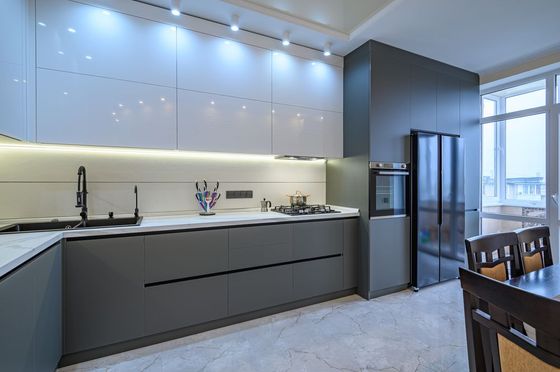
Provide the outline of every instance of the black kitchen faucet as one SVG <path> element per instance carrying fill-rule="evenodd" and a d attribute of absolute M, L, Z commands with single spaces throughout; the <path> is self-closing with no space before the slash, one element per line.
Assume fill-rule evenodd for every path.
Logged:
<path fill-rule="evenodd" d="M 78 184 L 77 197 L 76 208 L 81 208 L 81 212 L 80 215 L 82 220 L 81 225 L 85 227 L 87 222 L 88 211 L 87 206 L 87 189 L 86 170 L 84 166 L 80 166 L 78 170 Z"/>

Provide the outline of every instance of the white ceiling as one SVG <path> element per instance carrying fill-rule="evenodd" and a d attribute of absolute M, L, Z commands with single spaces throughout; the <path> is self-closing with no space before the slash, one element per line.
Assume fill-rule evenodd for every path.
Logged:
<path fill-rule="evenodd" d="M 478 73 L 487 75 L 554 54 L 560 56 L 560 0 L 533 0 L 529 1 L 505 0 L 183 0 L 181 9 L 184 13 L 227 24 L 231 22 L 231 15 L 238 14 L 241 28 L 280 39 L 284 31 L 289 31 L 292 42 L 322 50 L 326 42 L 331 42 L 334 54 L 345 55 L 370 39 L 382 42 Z M 141 0 L 162 7 L 169 8 L 171 0 Z"/>

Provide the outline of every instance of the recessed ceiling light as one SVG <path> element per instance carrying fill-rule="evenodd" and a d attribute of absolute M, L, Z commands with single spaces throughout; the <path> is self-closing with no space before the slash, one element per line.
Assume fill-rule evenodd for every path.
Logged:
<path fill-rule="evenodd" d="M 71 33 L 76 33 L 76 30 L 73 28 L 70 27 L 66 30 Z"/>
<path fill-rule="evenodd" d="M 38 22 L 38 25 L 42 27 L 46 27 L 46 24 L 43 22 Z"/>
<path fill-rule="evenodd" d="M 180 8 L 180 0 L 172 0 L 171 3 L 171 11 L 172 15 L 176 16 L 180 16 L 181 15 Z"/>
<path fill-rule="evenodd" d="M 122 108 L 124 105 L 121 103 L 119 103 L 118 106 Z"/>
<path fill-rule="evenodd" d="M 324 53 L 323 51 L 324 56 L 330 56 L 331 54 L 331 43 L 329 42 L 325 44 Z"/>
<path fill-rule="evenodd" d="M 145 103 L 141 100 L 138 101 L 139 104 L 142 104 Z"/>
<path fill-rule="evenodd" d="M 246 109 L 246 106 L 244 105 L 241 107 L 244 109 Z"/>
<path fill-rule="evenodd" d="M 64 91 L 66 92 L 63 92 L 64 95 L 68 95 L 68 92 Z"/>
<path fill-rule="evenodd" d="M 166 99 L 164 97 L 161 97 L 160 99 L 163 103 Z"/>
<path fill-rule="evenodd" d="M 213 105 L 215 104 L 215 101 L 211 101 L 210 104 Z"/>
<path fill-rule="evenodd" d="M 239 16 L 237 15 L 233 15 L 232 18 L 231 25 L 230 27 L 232 31 L 239 31 Z"/>
<path fill-rule="evenodd" d="M 289 38 L 290 34 L 287 30 L 286 32 L 284 32 L 282 40 L 282 44 L 285 46 L 289 46 L 290 45 L 290 41 Z"/>
<path fill-rule="evenodd" d="M 92 56 L 87 55 L 86 54 L 85 59 L 90 60 L 92 60 Z"/>
<path fill-rule="evenodd" d="M 64 55 L 64 52 L 62 51 L 58 51 L 59 56 L 60 55 Z"/>

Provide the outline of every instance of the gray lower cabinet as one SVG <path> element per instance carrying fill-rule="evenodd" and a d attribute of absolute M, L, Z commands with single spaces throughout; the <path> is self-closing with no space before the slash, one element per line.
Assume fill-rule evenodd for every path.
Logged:
<path fill-rule="evenodd" d="M 65 266 L 65 336 L 64 353 L 73 353 L 132 339 L 143 336 L 144 316 L 144 236 L 123 237 L 68 241 L 65 250 L 64 260 Z"/>
<path fill-rule="evenodd" d="M 24 371 L 40 372 L 45 371 L 55 371 L 61 356 L 62 340 L 62 307 L 61 257 L 60 246 L 58 244 L 6 277 L 0 280 L 0 370 L 13 372 Z"/>
<path fill-rule="evenodd" d="M 228 267 L 228 230 L 224 229 L 150 235 L 145 238 L 146 263 L 145 282 L 148 283 L 185 278 L 206 274 L 227 271 Z"/>
<path fill-rule="evenodd" d="M 282 265 L 273 267 L 253 270 L 230 274 L 228 280 L 229 296 L 228 303 L 229 315 L 234 315 L 274 306 L 292 301 L 293 291 L 293 276 L 292 265 Z"/>
<path fill-rule="evenodd" d="M 293 257 L 293 225 L 289 224 L 234 228 L 229 230 L 229 269 L 233 270 L 251 267 L 261 266 L 291 261 Z"/>
<path fill-rule="evenodd" d="M 62 336 L 62 317 L 63 311 L 62 304 L 62 252 L 61 245 L 56 245 L 33 262 L 32 267 L 35 277 L 35 310 L 37 315 L 35 327 L 35 358 L 36 360 L 35 371 L 53 371 L 57 366 L 62 354 L 63 337 Z"/>
<path fill-rule="evenodd" d="M 149 335 L 177 329 L 226 317 L 228 304 L 228 286 L 227 275 L 220 275 L 211 277 L 154 286 L 146 288 L 145 297 L 145 333 Z"/>
<path fill-rule="evenodd" d="M 342 290 L 343 286 L 343 257 L 335 257 L 298 263 L 293 264 L 293 272 L 294 300 L 298 300 L 338 291 Z"/>
<path fill-rule="evenodd" d="M 359 219 L 356 218 L 344 220 L 344 243 L 343 258 L 344 262 L 343 273 L 344 271 L 343 289 L 349 289 L 357 287 L 358 283 L 358 258 L 359 236 Z"/>
<path fill-rule="evenodd" d="M 370 220 L 370 284 L 370 292 L 382 291 L 388 289 L 406 285 L 410 282 L 410 217 L 404 217 L 402 218 L 388 218 L 384 219 Z"/>
<path fill-rule="evenodd" d="M 479 235 L 480 231 L 480 216 L 478 210 L 474 211 L 469 211 L 465 212 L 465 239 L 473 237 Z"/>
<path fill-rule="evenodd" d="M 35 321 L 33 292 L 34 288 L 34 279 L 32 269 L 30 265 L 26 265 L 4 279 L 0 283 L 0 370 L 7 371 L 34 371 L 34 363 L 35 359 L 34 346 L 34 325 Z"/>
<path fill-rule="evenodd" d="M 343 220 L 327 220 L 329 221 L 308 222 L 293 224 L 294 234 L 294 258 L 297 260 L 332 255 L 337 254 L 341 254 L 343 250 Z"/>

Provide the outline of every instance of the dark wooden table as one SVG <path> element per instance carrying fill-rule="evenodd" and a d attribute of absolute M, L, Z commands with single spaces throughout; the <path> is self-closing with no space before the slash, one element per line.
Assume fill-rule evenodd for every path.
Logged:
<path fill-rule="evenodd" d="M 555 298 L 560 296 L 560 265 L 556 264 L 506 281 L 507 284 L 520 288 L 524 290 L 544 297 Z"/>

